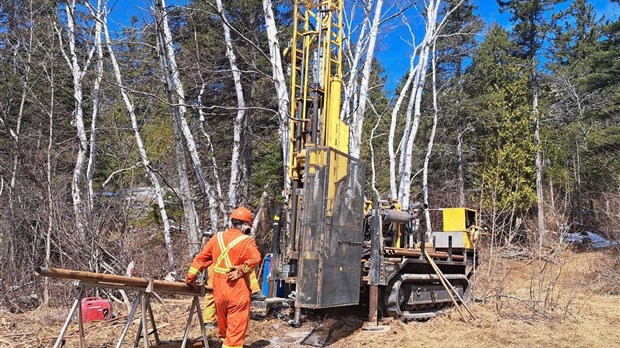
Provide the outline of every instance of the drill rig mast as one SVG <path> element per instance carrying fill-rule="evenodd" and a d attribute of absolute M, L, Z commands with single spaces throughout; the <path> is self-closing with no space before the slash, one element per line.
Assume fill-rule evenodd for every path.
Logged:
<path fill-rule="evenodd" d="M 414 205 L 406 212 L 393 202 L 378 202 L 367 209 L 364 193 L 366 166 L 349 155 L 349 126 L 340 119 L 342 84 L 342 68 L 343 0 L 295 0 L 291 57 L 291 86 L 289 164 L 290 191 L 286 193 L 285 213 L 275 219 L 270 271 L 269 297 L 294 297 L 295 312 L 294 325 L 300 325 L 302 308 L 316 309 L 368 303 L 370 319 L 380 309 L 382 314 L 409 319 L 422 318 L 418 311 L 437 308 L 449 302 L 448 289 L 443 288 L 426 258 L 431 257 L 454 285 L 454 289 L 466 297 L 473 261 L 473 249 L 464 226 L 461 230 L 448 229 L 449 233 L 433 232 L 433 244 L 427 243 L 417 229 L 418 218 L 425 207 Z M 450 221 L 464 221 L 465 211 L 457 210 Z M 468 213 L 467 226 L 472 231 L 477 217 Z"/>
<path fill-rule="evenodd" d="M 294 2 L 294 30 L 291 55 L 292 74 L 291 81 L 291 106 L 290 113 L 293 118 L 290 128 L 290 168 L 291 190 L 288 195 L 278 253 L 274 253 L 277 269 L 275 278 L 285 282 L 290 290 L 295 292 L 296 323 L 300 323 L 300 308 L 322 308 L 355 304 L 359 303 L 360 267 L 363 238 L 363 222 L 365 166 L 348 155 L 349 127 L 340 119 L 342 80 L 342 0 L 300 0 Z"/>

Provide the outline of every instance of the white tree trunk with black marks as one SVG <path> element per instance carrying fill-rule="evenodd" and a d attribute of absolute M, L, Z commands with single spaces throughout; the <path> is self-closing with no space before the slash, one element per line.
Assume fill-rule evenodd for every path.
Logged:
<path fill-rule="evenodd" d="M 201 246 L 199 231 L 199 223 L 188 178 L 182 136 L 185 139 L 197 179 L 204 193 L 208 195 L 210 188 L 203 175 L 202 168 L 193 136 L 186 121 L 185 116 L 187 110 L 183 86 L 180 77 L 174 50 L 172 36 L 168 22 L 168 15 L 165 0 L 155 0 L 155 11 L 157 23 L 158 52 L 164 77 L 167 96 L 172 116 L 173 136 L 177 161 L 177 168 L 179 179 L 179 193 L 183 206 L 187 230 L 189 253 L 191 257 L 200 250 Z"/>
<path fill-rule="evenodd" d="M 431 63 L 432 79 L 432 90 L 433 112 L 433 121 L 426 152 L 423 169 L 423 183 L 422 181 L 423 200 L 426 206 L 430 206 L 429 201 L 428 172 L 428 168 L 432 151 L 438 121 L 439 111 L 437 96 L 436 62 L 436 56 L 435 52 L 436 42 L 436 37 L 432 43 L 433 51 Z M 426 240 L 431 240 L 431 232 L 432 230 L 430 214 L 429 210 L 425 210 L 426 232 L 427 233 Z"/>
<path fill-rule="evenodd" d="M 200 124 L 200 129 L 207 142 L 212 162 L 214 180 L 215 184 L 215 190 L 211 186 L 208 192 L 209 209 L 211 224 L 211 232 L 216 233 L 219 229 L 219 214 L 222 214 L 223 221 L 225 220 L 226 212 L 223 202 L 223 197 L 219 172 L 219 168 L 212 141 L 211 142 L 211 137 L 205 129 L 204 124 L 206 123 L 206 119 L 204 111 L 202 108 L 202 97 L 206 88 L 206 84 L 203 83 L 197 99 L 198 99 L 198 109 Z"/>
<path fill-rule="evenodd" d="M 371 68 L 373 61 L 376 40 L 381 19 L 381 15 L 383 0 L 377 0 L 374 12 L 373 20 L 370 29 L 369 36 L 369 41 L 365 59 L 364 67 L 362 71 L 361 81 L 359 93 L 359 104 L 353 112 L 350 124 L 350 131 L 349 154 L 355 158 L 359 158 L 362 140 L 362 133 L 368 95 Z"/>
<path fill-rule="evenodd" d="M 230 211 L 237 205 L 238 189 L 241 180 L 247 180 L 247 178 L 241 178 L 240 171 L 242 166 L 241 157 L 242 137 L 246 111 L 246 107 L 243 89 L 241 81 L 241 74 L 238 68 L 230 31 L 226 18 L 221 0 L 216 0 L 217 9 L 222 20 L 226 50 L 226 55 L 230 65 L 234 83 L 237 101 L 237 113 L 233 123 L 233 142 L 232 155 L 230 169 L 230 179 L 228 197 L 228 207 Z"/>
<path fill-rule="evenodd" d="M 175 261 L 172 245 L 172 240 L 170 230 L 170 225 L 165 206 L 162 189 L 156 174 L 152 167 L 142 140 L 139 130 L 135 109 L 128 90 L 124 84 L 121 73 L 112 45 L 105 17 L 103 20 L 106 45 L 113 68 L 115 77 L 129 116 L 131 120 L 132 128 L 142 163 L 154 188 L 160 215 L 162 220 L 164 239 L 169 263 L 171 267 L 174 267 Z"/>
<path fill-rule="evenodd" d="M 92 49 L 86 61 L 82 67 L 78 60 L 77 44 L 75 22 L 76 1 L 73 0 L 65 5 L 67 32 L 69 51 L 69 55 L 66 54 L 63 47 L 63 53 L 71 71 L 73 86 L 73 91 L 74 107 L 72 124 L 75 126 L 77 133 L 78 152 L 73 173 L 72 186 L 72 197 L 75 216 L 76 230 L 81 238 L 85 238 L 87 225 L 87 215 L 81 186 L 83 181 L 86 153 L 89 148 L 89 141 L 87 137 L 83 117 L 83 79 L 93 52 Z M 62 33 L 57 29 L 61 43 L 62 47 Z"/>
<path fill-rule="evenodd" d="M 409 120 L 413 111 L 413 119 L 410 125 L 406 125 L 405 133 L 402 140 L 404 146 L 401 150 L 401 154 L 399 168 L 400 172 L 399 185 L 398 200 L 403 209 L 408 209 L 410 202 L 410 198 L 411 182 L 413 177 L 412 170 L 414 147 L 421 116 L 421 104 L 422 94 L 426 78 L 427 67 L 432 44 L 437 32 L 437 17 L 440 5 L 440 0 L 434 0 L 429 2 L 426 9 L 427 19 L 425 33 L 421 46 L 417 69 L 412 88 L 407 113 L 407 117 Z"/>
<path fill-rule="evenodd" d="M 288 192 L 291 185 L 289 174 L 290 139 L 289 116 L 288 114 L 290 101 L 281 60 L 280 47 L 273 9 L 273 5 L 271 0 L 262 0 L 267 34 L 269 45 L 270 58 L 272 69 L 272 76 L 278 102 L 279 126 L 279 135 L 282 146 L 283 164 L 284 192 Z"/>

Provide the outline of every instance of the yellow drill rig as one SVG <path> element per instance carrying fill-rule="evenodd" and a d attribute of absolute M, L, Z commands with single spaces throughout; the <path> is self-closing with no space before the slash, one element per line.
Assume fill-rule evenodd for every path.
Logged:
<path fill-rule="evenodd" d="M 277 216 L 274 226 L 274 240 L 270 269 L 269 298 L 286 297 L 294 299 L 295 312 L 294 325 L 300 325 L 302 308 L 314 309 L 363 304 L 369 304 L 371 319 L 378 311 L 383 315 L 412 319 L 432 316 L 443 305 L 450 303 L 449 290 L 443 286 L 426 258 L 431 256 L 461 297 L 467 297 L 474 256 L 473 244 L 469 239 L 470 231 L 476 224 L 475 212 L 458 207 L 470 220 L 461 229 L 433 233 L 431 244 L 417 231 L 418 217 L 425 207 L 415 205 L 405 212 L 391 202 L 377 202 L 368 206 L 365 199 L 365 165 L 349 155 L 349 126 L 340 119 L 342 84 L 342 70 L 343 0 L 296 0 L 294 4 L 294 32 L 290 54 L 291 67 L 290 144 L 289 158 L 291 187 L 282 216 Z M 445 220 L 449 222 L 460 217 L 456 211 Z"/>

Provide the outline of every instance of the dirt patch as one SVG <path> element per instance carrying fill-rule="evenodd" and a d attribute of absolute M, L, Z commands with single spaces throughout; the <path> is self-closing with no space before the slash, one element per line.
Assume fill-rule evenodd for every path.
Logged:
<path fill-rule="evenodd" d="M 428 345 L 447 347 L 479 347 L 498 346 L 609 347 L 620 346 L 620 297 L 606 294 L 600 290 L 601 269 L 616 255 L 606 252 L 577 253 L 566 251 L 552 259 L 539 261 L 495 259 L 480 268 L 474 289 L 475 302 L 468 304 L 477 319 L 464 324 L 456 311 L 449 310 L 443 315 L 428 321 L 407 323 L 389 318 L 381 323 L 389 326 L 389 331 L 377 333 L 363 330 L 364 322 L 363 312 L 345 309 L 307 313 L 300 328 L 291 328 L 285 318 L 270 317 L 251 321 L 245 347 L 406 347 Z M 52 347 L 68 311 L 67 307 L 40 309 L 24 314 L 14 314 L 0 311 L 0 347 Z M 152 303 L 161 340 L 181 340 L 191 300 L 168 300 L 165 304 Z M 113 347 L 124 325 L 128 311 L 115 303 L 116 319 L 85 324 L 86 339 L 90 347 Z M 66 334 L 66 347 L 79 347 L 77 324 L 73 322 Z M 137 325 L 136 319 L 126 337 L 124 346 L 131 346 Z M 201 335 L 195 321 L 190 337 L 197 339 Z M 537 271 L 543 267 L 546 272 L 540 288 Z M 536 290 L 542 288 L 544 296 L 538 303 Z M 212 329 L 208 331 L 211 338 L 217 333 Z"/>

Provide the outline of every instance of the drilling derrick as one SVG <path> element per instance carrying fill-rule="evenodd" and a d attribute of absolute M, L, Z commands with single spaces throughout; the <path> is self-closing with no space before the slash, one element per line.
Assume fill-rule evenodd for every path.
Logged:
<path fill-rule="evenodd" d="M 273 253 L 277 264 L 274 278 L 284 282 L 289 293 L 294 293 L 296 313 L 295 320 L 299 324 L 300 308 L 322 308 L 355 304 L 359 303 L 360 262 L 363 233 L 364 184 L 365 166 L 348 154 L 349 128 L 340 118 L 342 83 L 342 0 L 309 1 L 294 2 L 294 22 L 291 52 L 291 106 L 289 174 L 291 181 L 291 190 L 288 194 L 278 251 Z"/>

